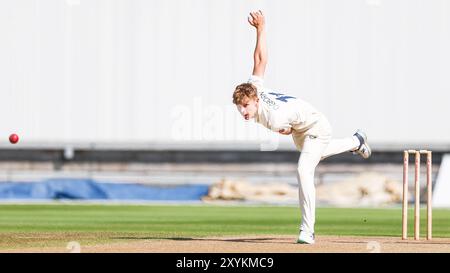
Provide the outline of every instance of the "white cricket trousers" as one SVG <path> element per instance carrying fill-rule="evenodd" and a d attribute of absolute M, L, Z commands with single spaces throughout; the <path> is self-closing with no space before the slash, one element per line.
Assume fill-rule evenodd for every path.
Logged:
<path fill-rule="evenodd" d="M 315 217 L 315 194 L 314 175 L 315 169 L 319 162 L 323 159 L 330 156 L 354 150 L 359 147 L 359 141 L 356 137 L 352 136 L 340 139 L 331 139 L 332 130 L 331 125 L 323 115 L 314 126 L 305 132 L 292 134 L 293 140 L 297 147 L 301 152 L 298 163 L 297 173 L 297 177 L 299 185 L 299 202 L 302 214 L 301 221 L 300 230 L 314 233 Z"/>

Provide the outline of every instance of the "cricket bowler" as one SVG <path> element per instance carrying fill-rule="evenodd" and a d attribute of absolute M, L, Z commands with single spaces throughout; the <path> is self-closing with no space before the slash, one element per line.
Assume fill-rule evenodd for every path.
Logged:
<path fill-rule="evenodd" d="M 263 79 L 268 56 L 266 42 L 265 17 L 261 11 L 251 12 L 248 21 L 256 30 L 257 35 L 256 46 L 254 53 L 254 63 L 253 72 L 248 82 L 238 85 L 233 94 L 233 102 L 245 120 L 255 119 L 254 121 L 275 132 L 285 135 L 291 135 L 297 148 L 301 152 L 298 163 L 297 176 L 299 187 L 299 203 L 302 214 L 299 235 L 296 243 L 314 244 L 315 240 L 314 234 L 315 216 L 315 193 L 314 176 L 315 168 L 321 160 L 330 156 L 346 152 L 352 152 L 361 156 L 366 159 L 370 157 L 371 150 L 367 142 L 367 136 L 363 131 L 359 130 L 352 136 L 340 139 L 332 139 L 332 128 L 326 117 L 310 104 L 296 97 L 273 91 L 265 87 Z"/>

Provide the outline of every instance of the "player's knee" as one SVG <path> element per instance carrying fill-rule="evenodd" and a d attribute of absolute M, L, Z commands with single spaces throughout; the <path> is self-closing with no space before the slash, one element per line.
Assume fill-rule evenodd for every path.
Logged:
<path fill-rule="evenodd" d="M 311 168 L 307 166 L 299 166 L 297 169 L 298 174 L 301 181 L 302 181 L 309 179 L 313 179 L 314 175 L 314 168 Z"/>

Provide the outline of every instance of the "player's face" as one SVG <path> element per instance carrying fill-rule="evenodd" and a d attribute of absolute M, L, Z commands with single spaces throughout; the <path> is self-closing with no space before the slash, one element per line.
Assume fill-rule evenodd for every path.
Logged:
<path fill-rule="evenodd" d="M 237 108 L 240 113 L 244 118 L 245 120 L 249 120 L 254 118 L 256 115 L 258 111 L 258 98 L 250 98 L 246 97 L 242 102 L 242 103 L 237 105 Z"/>

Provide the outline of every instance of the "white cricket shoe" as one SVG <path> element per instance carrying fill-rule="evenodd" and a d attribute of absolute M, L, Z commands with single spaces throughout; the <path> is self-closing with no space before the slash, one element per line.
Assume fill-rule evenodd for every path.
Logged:
<path fill-rule="evenodd" d="M 364 158 L 365 159 L 369 158 L 371 155 L 371 149 L 367 141 L 367 136 L 362 130 L 358 129 L 356 133 L 353 135 L 357 137 L 360 143 L 360 145 L 357 150 L 353 151 L 354 154 L 358 154 Z"/>
<path fill-rule="evenodd" d="M 315 238 L 314 233 L 303 231 L 301 229 L 299 236 L 297 240 L 297 243 L 302 244 L 314 244 L 315 242 Z"/>

